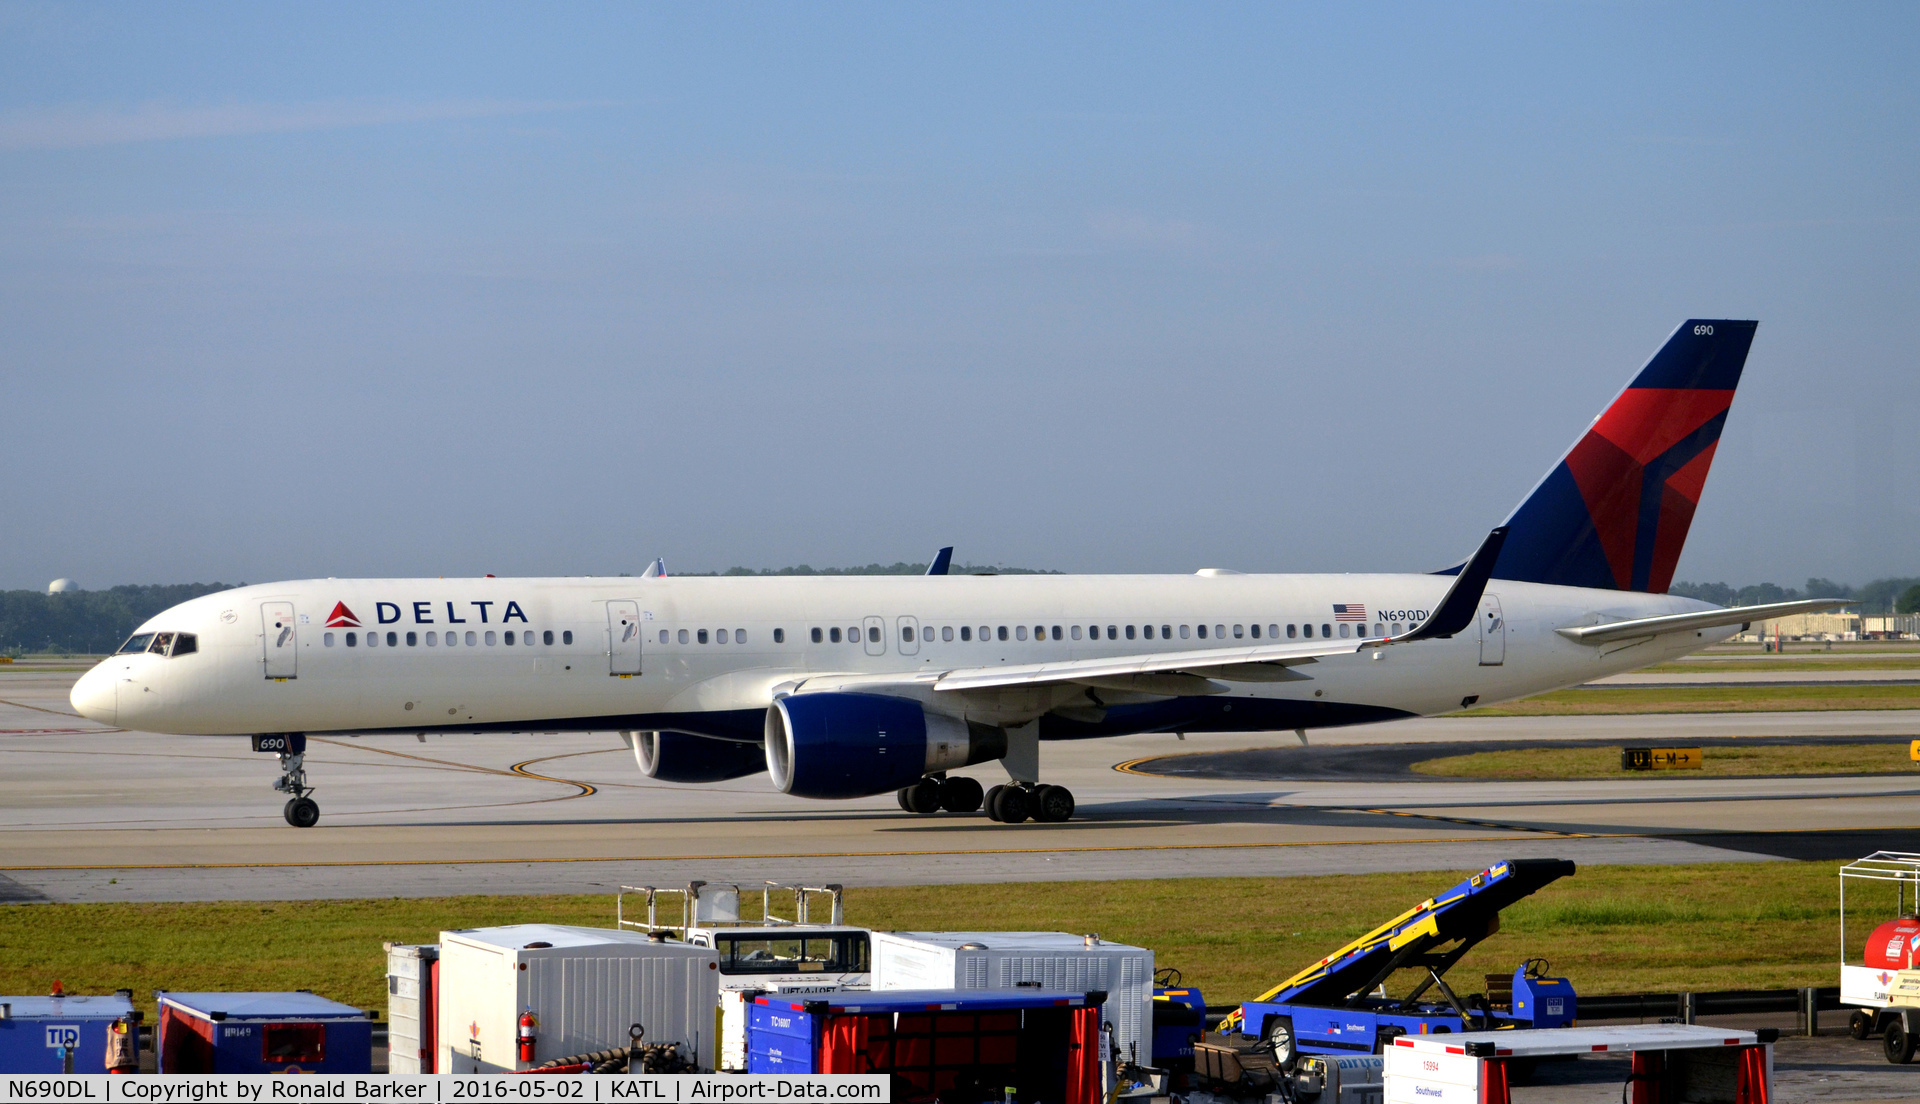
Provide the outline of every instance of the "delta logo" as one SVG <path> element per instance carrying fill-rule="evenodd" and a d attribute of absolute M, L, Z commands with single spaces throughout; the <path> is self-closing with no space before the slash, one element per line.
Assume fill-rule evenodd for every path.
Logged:
<path fill-rule="evenodd" d="M 335 628 L 355 628 L 360 627 L 361 623 L 353 612 L 342 602 L 337 602 L 326 622 L 326 627 Z"/>

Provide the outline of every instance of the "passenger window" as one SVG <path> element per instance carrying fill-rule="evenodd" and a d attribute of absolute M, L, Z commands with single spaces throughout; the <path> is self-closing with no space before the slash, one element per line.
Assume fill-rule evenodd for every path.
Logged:
<path fill-rule="evenodd" d="M 932 642 L 935 637 L 935 632 L 933 626 L 923 626 L 921 631 L 923 642 Z"/>
<path fill-rule="evenodd" d="M 901 639 L 903 643 L 912 643 L 916 637 L 913 628 L 908 626 L 901 627 Z"/>
<path fill-rule="evenodd" d="M 1107 640 L 1118 640 L 1118 635 L 1117 626 L 1112 625 L 1108 625 L 1106 630 Z"/>
<path fill-rule="evenodd" d="M 960 629 L 960 639 L 964 642 L 972 640 L 971 626 L 962 626 Z"/>
<path fill-rule="evenodd" d="M 881 639 L 881 630 L 877 627 L 869 627 L 867 631 L 867 635 L 869 643 L 879 643 Z"/>
<path fill-rule="evenodd" d="M 484 641 L 487 646 L 493 646 L 496 642 L 496 635 L 494 631 L 489 630 L 484 633 Z"/>
<path fill-rule="evenodd" d="M 1208 639 L 1208 628 L 1203 624 L 1197 626 L 1197 634 L 1200 639 Z"/>
<path fill-rule="evenodd" d="M 1216 639 L 1226 639 L 1226 626 L 1217 624 L 1214 629 Z"/>
<path fill-rule="evenodd" d="M 347 632 L 345 635 L 345 645 L 350 648 L 357 646 L 357 634 L 354 632 Z"/>
<path fill-rule="evenodd" d="M 429 631 L 425 634 L 426 638 L 426 644 L 429 646 L 437 646 L 437 635 L 434 631 Z"/>
<path fill-rule="evenodd" d="M 708 644 L 710 640 L 709 630 L 703 628 L 696 631 L 696 639 L 698 644 L 703 645 Z"/>
<path fill-rule="evenodd" d="M 1135 627 L 1131 624 L 1125 627 L 1125 637 L 1130 640 L 1135 639 L 1136 633 Z"/>
<path fill-rule="evenodd" d="M 661 629 L 658 634 L 658 642 L 663 645 L 669 643 L 669 630 Z"/>
<path fill-rule="evenodd" d="M 734 640 L 736 644 L 747 644 L 747 639 L 746 630 L 737 627 L 734 631 Z"/>
<path fill-rule="evenodd" d="M 1342 638 L 1349 638 L 1349 625 L 1345 623 L 1341 623 L 1339 626 L 1339 636 Z"/>
<path fill-rule="evenodd" d="M 818 644 L 823 642 L 823 631 L 820 627 L 815 627 L 810 630 L 810 639 L 811 643 Z"/>
<path fill-rule="evenodd" d="M 1017 639 L 1023 641 L 1027 639 L 1027 629 L 1025 625 L 1021 625 L 1015 627 L 1015 635 Z"/>
<path fill-rule="evenodd" d="M 1373 636 L 1380 637 L 1385 635 L 1383 623 L 1375 623 Z"/>
<path fill-rule="evenodd" d="M 725 644 L 729 642 L 729 631 L 723 628 L 716 631 L 716 637 L 717 643 Z"/>
<path fill-rule="evenodd" d="M 677 631 L 677 642 L 683 645 L 688 644 L 690 640 L 689 630 L 683 628 Z"/>
<path fill-rule="evenodd" d="M 1292 639 L 1297 637 L 1297 627 L 1290 623 L 1287 627 L 1287 638 Z"/>
<path fill-rule="evenodd" d="M 1240 639 L 1244 638 L 1244 627 L 1239 624 L 1233 625 L 1233 635 L 1235 639 Z"/>
<path fill-rule="evenodd" d="M 1172 635 L 1171 626 L 1166 625 L 1162 625 L 1160 629 L 1162 639 L 1171 639 Z"/>
<path fill-rule="evenodd" d="M 1151 624 L 1142 627 L 1143 636 L 1147 639 L 1153 639 L 1154 635 L 1154 630 Z"/>
<path fill-rule="evenodd" d="M 1269 624 L 1268 631 L 1269 638 L 1278 639 L 1280 635 L 1280 630 L 1278 624 Z"/>
<path fill-rule="evenodd" d="M 1071 627 L 1070 636 L 1072 640 L 1077 641 L 1082 640 L 1082 630 L 1080 626 L 1076 625 Z"/>
<path fill-rule="evenodd" d="M 573 642 L 573 633 L 569 630 L 563 632 L 562 641 L 564 645 L 571 645 Z M 472 642 L 472 632 L 467 633 L 467 642 L 470 646 Z"/>
<path fill-rule="evenodd" d="M 784 643 L 785 639 L 784 628 L 775 628 L 773 631 L 773 639 L 774 643 L 779 644 Z"/>
<path fill-rule="evenodd" d="M 333 633 L 328 632 L 323 634 L 323 645 L 326 647 L 332 647 L 335 643 L 335 637 Z"/>
<path fill-rule="evenodd" d="M 1332 630 L 1330 625 L 1323 623 L 1320 628 L 1320 634 L 1322 638 L 1328 638 L 1332 636 Z"/>
<path fill-rule="evenodd" d="M 516 636 L 514 631 L 508 630 L 503 633 L 503 644 L 510 647 L 516 643 Z"/>
<path fill-rule="evenodd" d="M 417 646 L 418 640 L 416 632 L 410 631 L 405 634 L 407 647 Z"/>
<path fill-rule="evenodd" d="M 554 633 L 550 630 L 544 630 L 542 633 L 542 643 L 546 645 L 551 646 L 554 642 Z"/>
<path fill-rule="evenodd" d="M 954 638 L 954 632 L 952 626 L 943 626 L 941 629 L 941 637 L 944 642 L 951 642 Z"/>
<path fill-rule="evenodd" d="M 842 640 L 842 630 L 837 627 L 832 627 L 829 633 L 830 641 L 834 643 L 840 643 Z"/>
<path fill-rule="evenodd" d="M 1179 635 L 1181 639 L 1188 639 L 1190 636 L 1190 627 L 1184 624 L 1179 627 Z"/>
<path fill-rule="evenodd" d="M 378 646 L 379 641 L 379 633 L 368 633 L 366 636 L 366 644 L 369 648 Z"/>
<path fill-rule="evenodd" d="M 1001 641 L 1006 641 L 1009 637 L 1009 629 L 1005 626 L 999 626 L 997 630 L 997 638 Z"/>
<path fill-rule="evenodd" d="M 465 634 L 465 644 L 468 646 L 474 646 L 477 642 L 476 633 L 468 630 Z M 566 634 L 568 644 L 571 643 L 571 632 Z"/>
<path fill-rule="evenodd" d="M 1261 627 L 1257 624 L 1250 625 L 1250 634 L 1252 638 L 1257 639 L 1261 638 Z"/>

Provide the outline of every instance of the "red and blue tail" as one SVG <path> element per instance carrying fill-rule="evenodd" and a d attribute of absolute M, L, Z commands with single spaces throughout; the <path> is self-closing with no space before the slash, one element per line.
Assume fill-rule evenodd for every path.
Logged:
<path fill-rule="evenodd" d="M 1758 323 L 1754 321 L 1694 319 L 1684 323 L 1507 521 L 1509 533 L 1493 572 L 1495 578 L 1569 586 L 1664 593 L 1670 584 Z"/>

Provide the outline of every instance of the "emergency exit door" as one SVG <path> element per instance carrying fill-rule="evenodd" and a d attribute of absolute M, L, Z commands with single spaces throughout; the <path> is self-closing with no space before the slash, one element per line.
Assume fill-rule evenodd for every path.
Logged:
<path fill-rule="evenodd" d="M 641 624 L 639 608 L 636 601 L 614 600 L 607 604 L 610 676 L 637 675 L 641 674 Z"/>
<path fill-rule="evenodd" d="M 293 602 L 264 602 L 261 607 L 264 675 L 268 679 L 290 679 L 296 677 L 298 643 Z"/>
<path fill-rule="evenodd" d="M 1504 661 L 1506 628 L 1500 602 L 1497 596 L 1487 593 L 1482 600 L 1479 616 L 1480 640 L 1480 666 L 1502 665 Z"/>

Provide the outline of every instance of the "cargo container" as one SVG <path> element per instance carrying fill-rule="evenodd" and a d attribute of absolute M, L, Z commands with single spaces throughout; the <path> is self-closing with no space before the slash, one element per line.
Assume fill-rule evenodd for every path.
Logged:
<path fill-rule="evenodd" d="M 1151 1063 L 1154 1054 L 1151 1003 L 1154 987 L 1154 953 L 1149 949 L 1102 941 L 1097 936 L 1050 932 L 873 932 L 872 937 L 874 991 L 917 989 L 1009 989 L 1035 987 L 1056 992 L 1105 992 L 1103 1016 L 1121 1060 Z"/>
<path fill-rule="evenodd" d="M 438 1019 L 435 1004 L 439 945 L 406 945 L 389 943 L 384 945 L 388 958 L 388 1032 L 389 1046 L 388 1073 L 414 1075 L 435 1072 L 436 1049 L 434 1043 Z"/>
<path fill-rule="evenodd" d="M 462 1074 L 525 1070 L 552 1058 L 629 1046 L 632 1024 L 642 1024 L 646 1044 L 677 1043 L 703 1069 L 713 1069 L 719 977 L 716 951 L 626 930 L 534 924 L 443 932 L 439 943 L 437 1073 Z M 532 1041 L 523 1049 L 518 1038 L 524 1025 Z"/>
<path fill-rule="evenodd" d="M 157 1073 L 237 1074 L 286 1073 L 363 1074 L 371 1073 L 371 1024 L 369 1012 L 304 992 L 249 992 L 177 993 L 156 991 L 160 1017 L 157 1029 Z"/>
<path fill-rule="evenodd" d="M 999 1099 L 1010 1090 L 1013 1099 L 1098 1104 L 1104 1094 L 1098 1006 L 1107 995 L 1024 989 L 994 991 L 942 989 L 848 992 L 812 1000 L 772 994 L 753 995 L 748 1006 L 749 1072 L 759 1074 L 890 1073 L 915 1096 L 938 1095 L 946 1099 Z"/>
<path fill-rule="evenodd" d="M 112 1021 L 133 1014 L 130 991 L 123 990 L 111 996 L 0 996 L 0 1073 L 13 1074 L 102 1074 L 106 1072 L 106 1037 Z"/>

